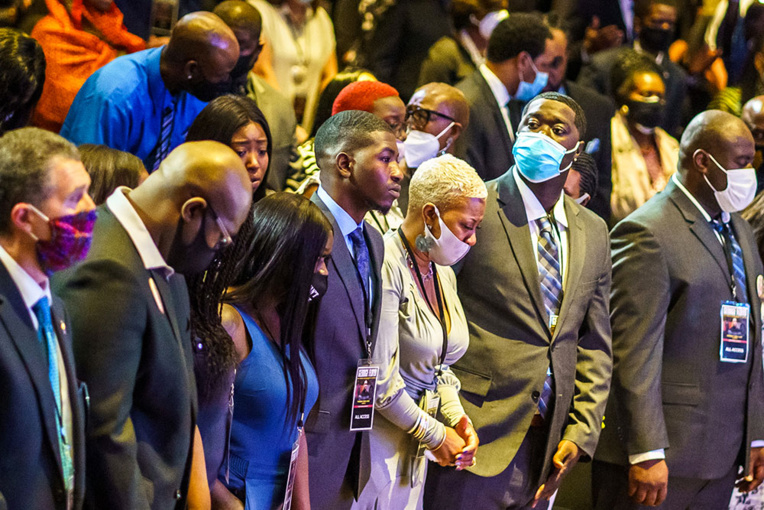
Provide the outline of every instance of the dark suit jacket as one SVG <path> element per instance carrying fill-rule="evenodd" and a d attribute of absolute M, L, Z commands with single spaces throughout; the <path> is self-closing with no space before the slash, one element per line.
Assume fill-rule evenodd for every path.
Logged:
<path fill-rule="evenodd" d="M 477 69 L 469 53 L 453 35 L 449 35 L 438 40 L 429 50 L 426 58 L 423 62 L 420 71 L 418 85 L 421 86 L 425 84 L 435 82 L 446 83 L 452 86 L 466 78 Z"/>
<path fill-rule="evenodd" d="M 349 431 L 352 395 L 356 370 L 359 360 L 367 357 L 365 343 L 367 337 L 364 313 L 364 296 L 355 264 L 335 219 L 316 193 L 311 198 L 331 222 L 335 233 L 329 275 L 328 289 L 319 306 L 315 338 L 315 364 L 320 388 L 318 401 L 305 424 L 310 457 L 310 489 L 312 509 L 340 510 L 351 507 L 354 489 L 359 494 L 369 477 L 368 434 Z M 384 252 L 382 237 L 372 226 L 366 224 L 365 231 L 373 273 L 373 288 L 371 338 L 375 338 L 378 327 L 381 301 L 381 269 Z M 360 449 L 360 455 L 352 454 L 354 446 Z"/>
<path fill-rule="evenodd" d="M 610 122 L 615 112 L 615 105 L 610 98 L 573 82 L 565 82 L 567 94 L 581 106 L 587 119 L 587 132 L 581 137 L 587 144 L 587 151 L 596 161 L 598 173 L 598 185 L 596 194 L 587 206 L 607 222 L 611 213 L 610 198 L 612 190 L 612 154 Z M 594 145 L 598 145 L 596 150 L 590 150 Z M 590 144 L 593 140 L 598 140 L 598 143 Z"/>
<path fill-rule="evenodd" d="M 511 151 L 512 143 L 499 106 L 488 84 L 478 69 L 456 86 L 464 93 L 470 107 L 470 121 L 469 125 L 456 142 L 456 154 L 470 163 L 484 180 L 489 180 L 497 178 L 504 174 L 514 162 Z M 515 131 L 518 126 L 512 126 Z"/>
<path fill-rule="evenodd" d="M 87 457 L 88 467 L 86 507 L 93 509 L 184 509 L 196 416 L 196 394 L 189 329 L 189 305 L 185 279 L 176 273 L 167 280 L 156 270 L 147 270 L 127 232 L 106 206 L 102 205 L 94 232 L 92 246 L 85 261 L 56 280 L 56 288 L 70 311 L 78 374 L 89 386 L 91 401 L 90 425 L 87 435 Z M 154 282 L 158 296 L 152 293 L 150 281 Z M 161 298 L 164 313 L 156 301 Z"/>
<path fill-rule="evenodd" d="M 611 299 L 615 366 L 612 392 L 606 413 L 606 424 L 596 456 L 598 460 L 627 465 L 627 456 L 665 448 L 670 476 L 709 479 L 721 478 L 733 467 L 742 448 L 746 453 L 752 440 L 764 439 L 760 301 L 757 295 L 757 278 L 763 271 L 750 226 L 737 214 L 732 215 L 732 224 L 743 253 L 751 314 L 749 359 L 747 364 L 721 363 L 720 358 L 720 302 L 732 299 L 727 262 L 720 242 L 700 212 L 671 180 L 665 189 L 617 225 L 612 232 L 613 286 Z"/>
<path fill-rule="evenodd" d="M 48 364 L 44 346 L 40 342 L 22 297 L 4 265 L 0 264 L 0 396 L 0 482 L 0 503 L 6 502 L 9 509 L 40 510 L 66 510 L 67 501 L 58 442 L 55 401 L 48 375 Z M 75 373 L 67 317 L 60 299 L 53 295 L 52 308 L 52 319 L 60 345 L 67 377 L 69 397 L 71 405 L 74 436 L 72 440 L 75 474 L 74 508 L 81 508 L 85 485 L 84 400 Z"/>
<path fill-rule="evenodd" d="M 450 18 L 446 11 L 445 2 L 438 0 L 406 0 L 397 2 L 382 14 L 367 46 L 366 52 L 370 69 L 379 81 L 390 84 L 397 89 L 402 99 L 406 103 L 416 89 L 421 66 L 427 55 L 429 49 L 436 41 L 452 32 Z"/>
<path fill-rule="evenodd" d="M 687 93 L 686 74 L 682 68 L 669 60 L 668 55 L 664 55 L 661 65 L 666 89 L 665 99 L 666 103 L 666 114 L 660 126 L 670 134 L 678 138 L 684 125 L 683 113 L 685 109 L 685 101 Z M 627 47 L 619 47 L 597 53 L 592 57 L 591 61 L 582 68 L 577 80 L 579 84 L 593 89 L 600 93 L 613 97 L 613 93 L 610 87 L 610 72 L 618 57 Z"/>
<path fill-rule="evenodd" d="M 549 330 L 540 289 L 537 262 L 522 199 L 511 172 L 489 183 L 486 212 L 476 244 L 467 255 L 458 273 L 458 289 L 470 329 L 470 348 L 452 369 L 461 381 L 461 400 L 480 437 L 477 465 L 469 471 L 484 477 L 497 476 L 512 462 L 530 426 L 550 363 L 554 377 L 556 397 L 548 416 L 549 432 L 541 478 L 545 479 L 550 471 L 552 457 L 561 439 L 572 440 L 588 457 L 594 454 L 610 384 L 612 362 L 609 314 L 610 258 L 607 228 L 603 221 L 568 197 L 564 198 L 568 225 L 568 267 L 560 317 L 554 335 Z"/>

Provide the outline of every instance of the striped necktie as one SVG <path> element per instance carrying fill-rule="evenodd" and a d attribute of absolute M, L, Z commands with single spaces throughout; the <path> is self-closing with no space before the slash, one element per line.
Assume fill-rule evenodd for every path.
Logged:
<path fill-rule="evenodd" d="M 47 356 L 49 381 L 54 396 L 55 404 L 56 427 L 64 480 L 66 489 L 73 490 L 74 469 L 71 449 L 67 440 L 62 418 L 60 377 L 58 363 L 57 337 L 53 326 L 48 297 L 42 297 L 32 308 L 38 321 L 38 339 L 45 347 Z"/>
<path fill-rule="evenodd" d="M 155 156 L 152 171 L 154 171 L 158 169 L 163 159 L 167 156 L 169 152 L 174 121 L 174 102 L 173 105 L 165 107 L 163 111 L 161 120 L 162 122 L 159 142 L 155 150 Z"/>
<path fill-rule="evenodd" d="M 537 246 L 537 262 L 539 273 L 540 287 L 546 311 L 548 323 L 553 334 L 556 325 L 563 295 L 562 285 L 561 270 L 559 259 L 559 247 L 552 233 L 552 227 L 548 217 L 542 217 L 536 220 L 539 231 L 539 236 Z M 541 416 L 545 419 L 550 401 L 553 395 L 553 375 L 549 366 L 538 403 L 538 409 Z"/>
<path fill-rule="evenodd" d="M 748 301 L 747 294 L 747 288 L 742 250 L 729 223 L 725 223 L 717 219 L 712 219 L 711 222 L 713 228 L 717 231 L 724 241 L 723 244 L 724 249 L 730 256 L 732 264 L 732 270 L 735 280 L 735 288 L 734 297 L 738 302 L 745 303 Z"/>

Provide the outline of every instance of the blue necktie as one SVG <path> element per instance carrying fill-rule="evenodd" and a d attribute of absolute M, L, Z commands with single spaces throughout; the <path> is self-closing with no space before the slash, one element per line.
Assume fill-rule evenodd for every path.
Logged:
<path fill-rule="evenodd" d="M 67 443 L 64 427 L 62 421 L 60 380 L 58 367 L 57 346 L 57 337 L 53 326 L 48 298 L 44 296 L 32 307 L 38 321 L 38 340 L 45 346 L 47 357 L 49 382 L 53 392 L 56 408 L 56 428 L 66 490 L 71 490 L 73 486 L 73 478 L 74 470 L 71 449 Z"/>
<path fill-rule="evenodd" d="M 168 155 L 169 151 L 174 121 L 174 100 L 173 104 L 164 108 L 161 119 L 161 130 L 159 142 L 155 150 L 155 155 L 152 171 L 157 170 L 163 160 Z"/>
<path fill-rule="evenodd" d="M 556 325 L 556 317 L 559 313 L 563 293 L 562 286 L 561 271 L 559 259 L 559 248 L 553 235 L 550 221 L 546 216 L 537 220 L 539 235 L 537 247 L 537 262 L 539 273 L 540 286 L 550 328 L 553 332 Z M 538 404 L 539 413 L 545 418 L 549 403 L 553 395 L 553 379 L 551 368 L 548 367 L 544 383 Z"/>
<path fill-rule="evenodd" d="M 713 227 L 721 236 L 724 241 L 724 249 L 729 253 L 732 263 L 732 269 L 735 280 L 735 295 L 733 296 L 738 302 L 747 303 L 747 289 L 744 264 L 742 250 L 729 223 L 724 223 L 718 219 L 712 219 L 711 223 Z"/>
<path fill-rule="evenodd" d="M 355 256 L 354 257 L 355 263 L 363 286 L 366 302 L 366 306 L 370 307 L 370 299 L 369 284 L 371 275 L 370 270 L 370 256 L 366 243 L 362 227 L 359 227 L 349 234 L 353 247 Z"/>

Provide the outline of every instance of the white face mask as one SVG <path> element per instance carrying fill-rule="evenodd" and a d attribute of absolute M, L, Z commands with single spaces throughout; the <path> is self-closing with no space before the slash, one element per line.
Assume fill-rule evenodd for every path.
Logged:
<path fill-rule="evenodd" d="M 490 12 L 483 17 L 478 24 L 478 30 L 481 36 L 487 41 L 498 24 L 509 16 L 508 10 L 502 10 Z"/>
<path fill-rule="evenodd" d="M 583 206 L 586 201 L 590 198 L 590 195 L 587 193 L 585 193 L 578 198 L 574 199 L 574 201 L 578 204 Z"/>
<path fill-rule="evenodd" d="M 456 123 L 452 122 L 436 136 L 422 131 L 413 130 L 408 133 L 407 138 L 403 143 L 406 163 L 409 168 L 417 168 L 424 162 L 437 156 L 440 146 L 439 139 Z"/>
<path fill-rule="evenodd" d="M 434 237 L 428 225 L 425 222 L 425 241 L 429 247 L 428 252 L 431 260 L 437 264 L 443 266 L 451 266 L 459 261 L 466 255 L 470 248 L 468 244 L 462 241 L 454 235 L 440 217 L 439 210 L 435 207 L 436 216 L 438 216 L 441 234 L 439 240 Z"/>
<path fill-rule="evenodd" d="M 727 188 L 718 192 L 712 185 L 704 173 L 704 178 L 709 186 L 714 192 L 715 197 L 722 211 L 729 213 L 737 212 L 742 210 L 751 204 L 755 196 L 757 185 L 757 179 L 755 169 L 751 168 L 733 169 L 728 170 L 721 166 L 710 153 L 705 152 L 710 158 L 727 176 Z"/>
<path fill-rule="evenodd" d="M 398 152 L 398 156 L 397 161 L 399 164 L 405 157 L 405 143 L 401 141 L 397 140 L 396 143 Z"/>

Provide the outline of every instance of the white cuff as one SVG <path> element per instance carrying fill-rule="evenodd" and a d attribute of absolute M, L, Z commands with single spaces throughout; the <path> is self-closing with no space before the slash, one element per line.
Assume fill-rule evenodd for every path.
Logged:
<path fill-rule="evenodd" d="M 754 440 L 753 442 L 752 440 L 751 447 L 754 448 L 760 448 L 764 447 L 764 440 Z"/>
<path fill-rule="evenodd" d="M 665 449 L 659 449 L 639 454 L 629 455 L 629 464 L 633 465 L 650 460 L 654 460 L 658 459 L 662 460 L 665 459 Z"/>

